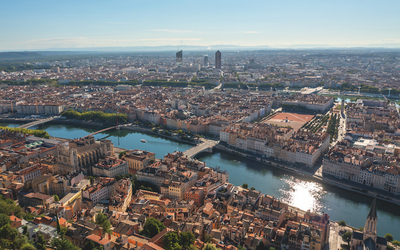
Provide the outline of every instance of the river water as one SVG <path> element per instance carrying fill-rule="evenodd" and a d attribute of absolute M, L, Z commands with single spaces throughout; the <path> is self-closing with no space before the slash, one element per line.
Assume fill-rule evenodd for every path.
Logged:
<path fill-rule="evenodd" d="M 207 166 L 213 167 L 217 166 L 229 172 L 230 182 L 236 185 L 241 185 L 245 183 L 266 194 L 272 195 L 292 205 L 302 209 L 328 213 L 333 221 L 344 220 L 346 223 L 355 227 L 363 227 L 372 201 L 371 197 L 316 182 L 303 176 L 296 176 L 291 173 L 275 168 L 263 165 L 251 160 L 221 151 L 217 151 L 212 154 L 201 154 L 196 158 L 207 163 Z M 117 131 L 107 132 L 95 135 L 95 139 L 109 139 L 113 142 L 115 146 L 128 149 L 141 149 L 156 153 L 156 158 L 162 158 L 166 154 L 177 150 L 184 151 L 193 146 L 152 135 L 123 130 Z M 378 234 L 382 236 L 390 232 L 396 239 L 400 240 L 400 207 L 391 203 L 382 201 L 377 201 L 378 213 Z M 43 125 L 39 128 L 46 130 L 51 136 L 74 139 L 87 135 L 100 129 L 65 125 Z M 18 126 L 18 124 L 0 124 L 0 126 L 8 125 L 12 127 Z M 141 143 L 139 139 L 145 139 L 148 143 Z"/>

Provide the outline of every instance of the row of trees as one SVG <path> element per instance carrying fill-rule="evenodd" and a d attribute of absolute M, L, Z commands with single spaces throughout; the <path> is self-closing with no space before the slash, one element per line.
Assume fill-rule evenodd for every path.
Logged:
<path fill-rule="evenodd" d="M 147 80 L 143 82 L 142 86 L 147 86 L 166 87 L 187 87 L 188 85 L 195 86 L 203 86 L 207 89 L 211 89 L 215 87 L 216 85 L 213 83 L 202 80 L 196 80 L 195 78 L 195 81 L 188 82 L 186 81 L 177 81 L 157 80 Z"/>
<path fill-rule="evenodd" d="M 329 121 L 327 129 L 327 132 L 330 136 L 330 140 L 331 142 L 338 137 L 338 127 L 340 120 L 340 115 L 338 118 L 337 114 L 332 114 Z"/>
<path fill-rule="evenodd" d="M 128 120 L 128 116 L 125 114 L 107 113 L 100 111 L 88 111 L 80 113 L 80 112 L 70 109 L 64 112 L 60 115 L 64 116 L 69 119 L 86 120 L 97 121 L 107 123 L 114 123 L 116 122 L 116 118 L 118 115 L 118 121 L 121 123 L 126 123 Z"/>
<path fill-rule="evenodd" d="M 41 130 L 34 130 L 22 128 L 17 128 L 5 127 L 1 127 L 0 125 L 0 129 L 3 130 L 8 130 L 6 131 L 21 133 L 26 134 L 30 134 L 36 136 L 36 137 L 45 138 L 49 139 L 50 137 L 50 136 L 47 131 Z"/>
<path fill-rule="evenodd" d="M 82 81 L 71 81 L 68 83 L 62 85 L 81 86 L 97 85 L 100 86 L 116 86 L 120 84 L 129 85 L 134 86 L 139 84 L 139 81 L 137 80 L 132 80 L 116 82 L 112 81 L 90 80 L 86 80 Z"/>
<path fill-rule="evenodd" d="M 33 85 L 50 84 L 57 84 L 57 81 L 53 79 L 28 79 L 30 80 L 22 81 L 18 81 L 6 80 L 0 81 L 0 84 L 15 85 Z"/>
<path fill-rule="evenodd" d="M 357 85 L 352 85 L 348 83 L 343 83 L 342 85 L 341 83 L 340 89 L 343 91 L 354 91 L 354 92 L 358 91 L 358 87 L 362 87 L 360 88 L 360 92 L 364 93 L 379 94 L 388 95 L 389 90 L 387 89 L 383 89 L 379 90 L 379 88 L 373 86 L 361 84 L 356 86 Z M 391 91 L 391 95 L 398 95 L 400 94 L 400 90 L 398 89 L 392 89 Z"/>

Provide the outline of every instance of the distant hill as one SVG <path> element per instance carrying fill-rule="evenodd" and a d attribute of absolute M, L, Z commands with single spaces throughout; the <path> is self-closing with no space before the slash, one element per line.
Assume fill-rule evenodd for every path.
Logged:
<path fill-rule="evenodd" d="M 6 62 L 15 61 L 28 60 L 33 59 L 44 58 L 42 57 L 44 56 L 37 52 L 0 52 L 0 61 Z"/>

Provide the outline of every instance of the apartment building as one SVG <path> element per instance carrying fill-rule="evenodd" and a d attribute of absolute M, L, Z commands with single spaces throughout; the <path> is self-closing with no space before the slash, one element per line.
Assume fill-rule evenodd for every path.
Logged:
<path fill-rule="evenodd" d="M 125 212 L 130 203 L 130 202 L 132 198 L 132 184 L 129 178 L 126 180 L 122 179 L 115 184 L 115 188 L 114 193 L 110 198 L 109 209 L 111 211 L 121 212 Z"/>
<path fill-rule="evenodd" d="M 141 169 L 149 165 L 150 163 L 155 161 L 155 153 L 149 152 L 142 150 L 134 149 L 136 150 L 129 150 L 123 158 L 123 159 L 127 161 L 129 166 L 129 169 L 136 170 L 136 171 Z"/>
<path fill-rule="evenodd" d="M 116 181 L 112 178 L 101 178 L 99 181 L 85 188 L 82 193 L 82 198 L 87 199 L 91 202 L 92 206 L 94 206 L 100 202 L 98 201 L 104 200 L 108 200 L 114 193 Z"/>
<path fill-rule="evenodd" d="M 98 163 L 92 166 L 92 175 L 95 176 L 100 176 L 107 177 L 111 178 L 116 176 L 128 174 L 129 173 L 129 169 L 128 162 L 124 160 L 115 158 L 116 157 L 106 157 L 106 158 L 102 160 Z"/>

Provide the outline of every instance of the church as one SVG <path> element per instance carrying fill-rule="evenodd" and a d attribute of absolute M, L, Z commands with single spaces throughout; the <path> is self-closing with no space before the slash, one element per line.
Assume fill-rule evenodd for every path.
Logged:
<path fill-rule="evenodd" d="M 353 231 L 351 242 L 351 250 L 386 250 L 387 246 L 387 242 L 386 238 L 377 236 L 377 221 L 376 200 L 375 196 L 369 213 L 362 233 L 361 232 Z"/>

